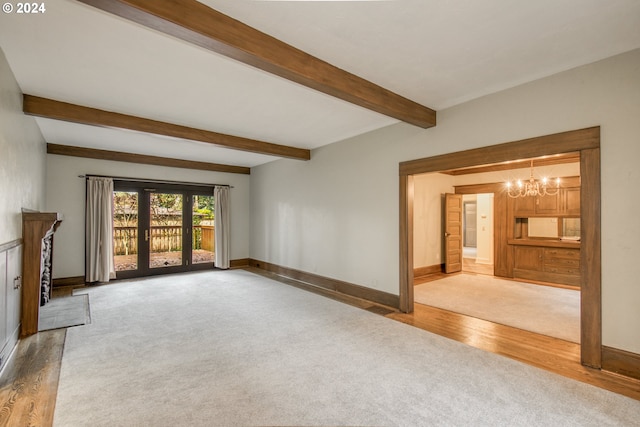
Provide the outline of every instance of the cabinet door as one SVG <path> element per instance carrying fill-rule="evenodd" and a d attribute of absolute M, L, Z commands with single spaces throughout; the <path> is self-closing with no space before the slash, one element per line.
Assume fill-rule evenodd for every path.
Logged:
<path fill-rule="evenodd" d="M 519 197 L 521 198 L 512 199 L 514 204 L 514 215 L 517 217 L 527 217 L 535 215 L 535 197 Z"/>
<path fill-rule="evenodd" d="M 549 195 L 545 196 L 538 196 L 534 199 L 536 199 L 536 207 L 535 205 L 536 214 L 543 215 L 558 215 L 560 212 L 560 193 L 552 196 Z"/>
<path fill-rule="evenodd" d="M 543 249 L 539 247 L 516 246 L 514 256 L 514 269 L 524 270 L 541 271 L 543 266 Z"/>
<path fill-rule="evenodd" d="M 20 245 L 7 251 L 7 334 L 9 339 L 13 336 L 17 337 L 19 333 L 17 330 L 19 328 L 21 304 L 22 284 L 21 270 L 22 256 L 22 245 Z"/>
<path fill-rule="evenodd" d="M 564 194 L 564 213 L 570 215 L 580 215 L 580 187 L 576 188 L 567 188 L 563 190 Z"/>

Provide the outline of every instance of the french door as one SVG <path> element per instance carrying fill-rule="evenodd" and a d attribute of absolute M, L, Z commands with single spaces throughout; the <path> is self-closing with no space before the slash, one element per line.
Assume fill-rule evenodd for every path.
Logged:
<path fill-rule="evenodd" d="M 114 258 L 117 278 L 126 278 L 213 268 L 214 263 L 214 204 L 212 187 L 206 187 L 124 181 L 115 181 L 114 186 Z"/>

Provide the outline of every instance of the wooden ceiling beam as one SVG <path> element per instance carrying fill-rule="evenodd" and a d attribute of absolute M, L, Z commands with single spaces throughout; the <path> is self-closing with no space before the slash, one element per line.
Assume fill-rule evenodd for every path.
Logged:
<path fill-rule="evenodd" d="M 319 59 L 194 0 L 78 0 L 94 7 L 249 65 L 354 104 L 423 128 L 428 128 L 436 125 L 436 115 L 435 111 Z"/>
<path fill-rule="evenodd" d="M 80 147 L 62 145 L 47 143 L 47 153 L 52 154 L 77 157 L 98 159 L 132 163 L 181 168 L 210 171 L 243 174 L 250 174 L 250 168 L 246 167 L 218 164 L 153 156 L 121 152 Z"/>
<path fill-rule="evenodd" d="M 94 126 L 133 130 L 151 134 L 162 135 L 212 144 L 220 147 L 282 157 L 304 160 L 310 160 L 310 150 L 276 144 L 234 136 L 178 125 L 112 112 L 34 96 L 24 94 L 23 99 L 23 109 L 24 113 L 35 116 Z"/>

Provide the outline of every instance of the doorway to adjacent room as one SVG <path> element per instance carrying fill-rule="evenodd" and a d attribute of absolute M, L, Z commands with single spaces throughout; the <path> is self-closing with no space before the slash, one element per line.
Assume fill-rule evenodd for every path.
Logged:
<path fill-rule="evenodd" d="M 427 158 L 403 162 L 399 164 L 400 186 L 400 309 L 405 312 L 413 312 L 414 292 L 413 286 L 414 272 L 413 245 L 414 225 L 414 187 L 415 177 L 423 174 L 475 167 L 486 164 L 486 159 L 491 159 L 496 164 L 506 164 L 520 159 L 578 153 L 580 165 L 580 215 L 582 225 L 580 239 L 582 248 L 579 255 L 580 274 L 579 278 L 580 296 L 580 332 L 581 362 L 585 365 L 598 368 L 602 365 L 601 276 L 600 192 L 600 127 L 594 127 L 544 136 Z M 496 239 L 507 240 L 507 235 L 496 235 Z M 503 201 L 495 209 L 505 209 Z M 501 227 L 496 227 L 496 233 L 500 233 Z"/>

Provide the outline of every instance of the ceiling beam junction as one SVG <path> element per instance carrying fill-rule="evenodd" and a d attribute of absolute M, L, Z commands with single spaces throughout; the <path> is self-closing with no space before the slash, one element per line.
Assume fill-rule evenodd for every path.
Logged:
<path fill-rule="evenodd" d="M 132 130 L 152 134 L 167 136 L 212 144 L 220 147 L 274 156 L 304 160 L 310 160 L 310 150 L 229 135 L 128 115 L 87 107 L 25 94 L 23 98 L 23 111 L 27 114 L 40 117 L 102 127 Z"/>
<path fill-rule="evenodd" d="M 436 111 L 421 105 L 362 78 L 343 70 L 213 9 L 195 0 L 77 0 L 84 3 L 222 55 L 359 106 L 423 128 L 428 128 L 436 125 Z"/>

